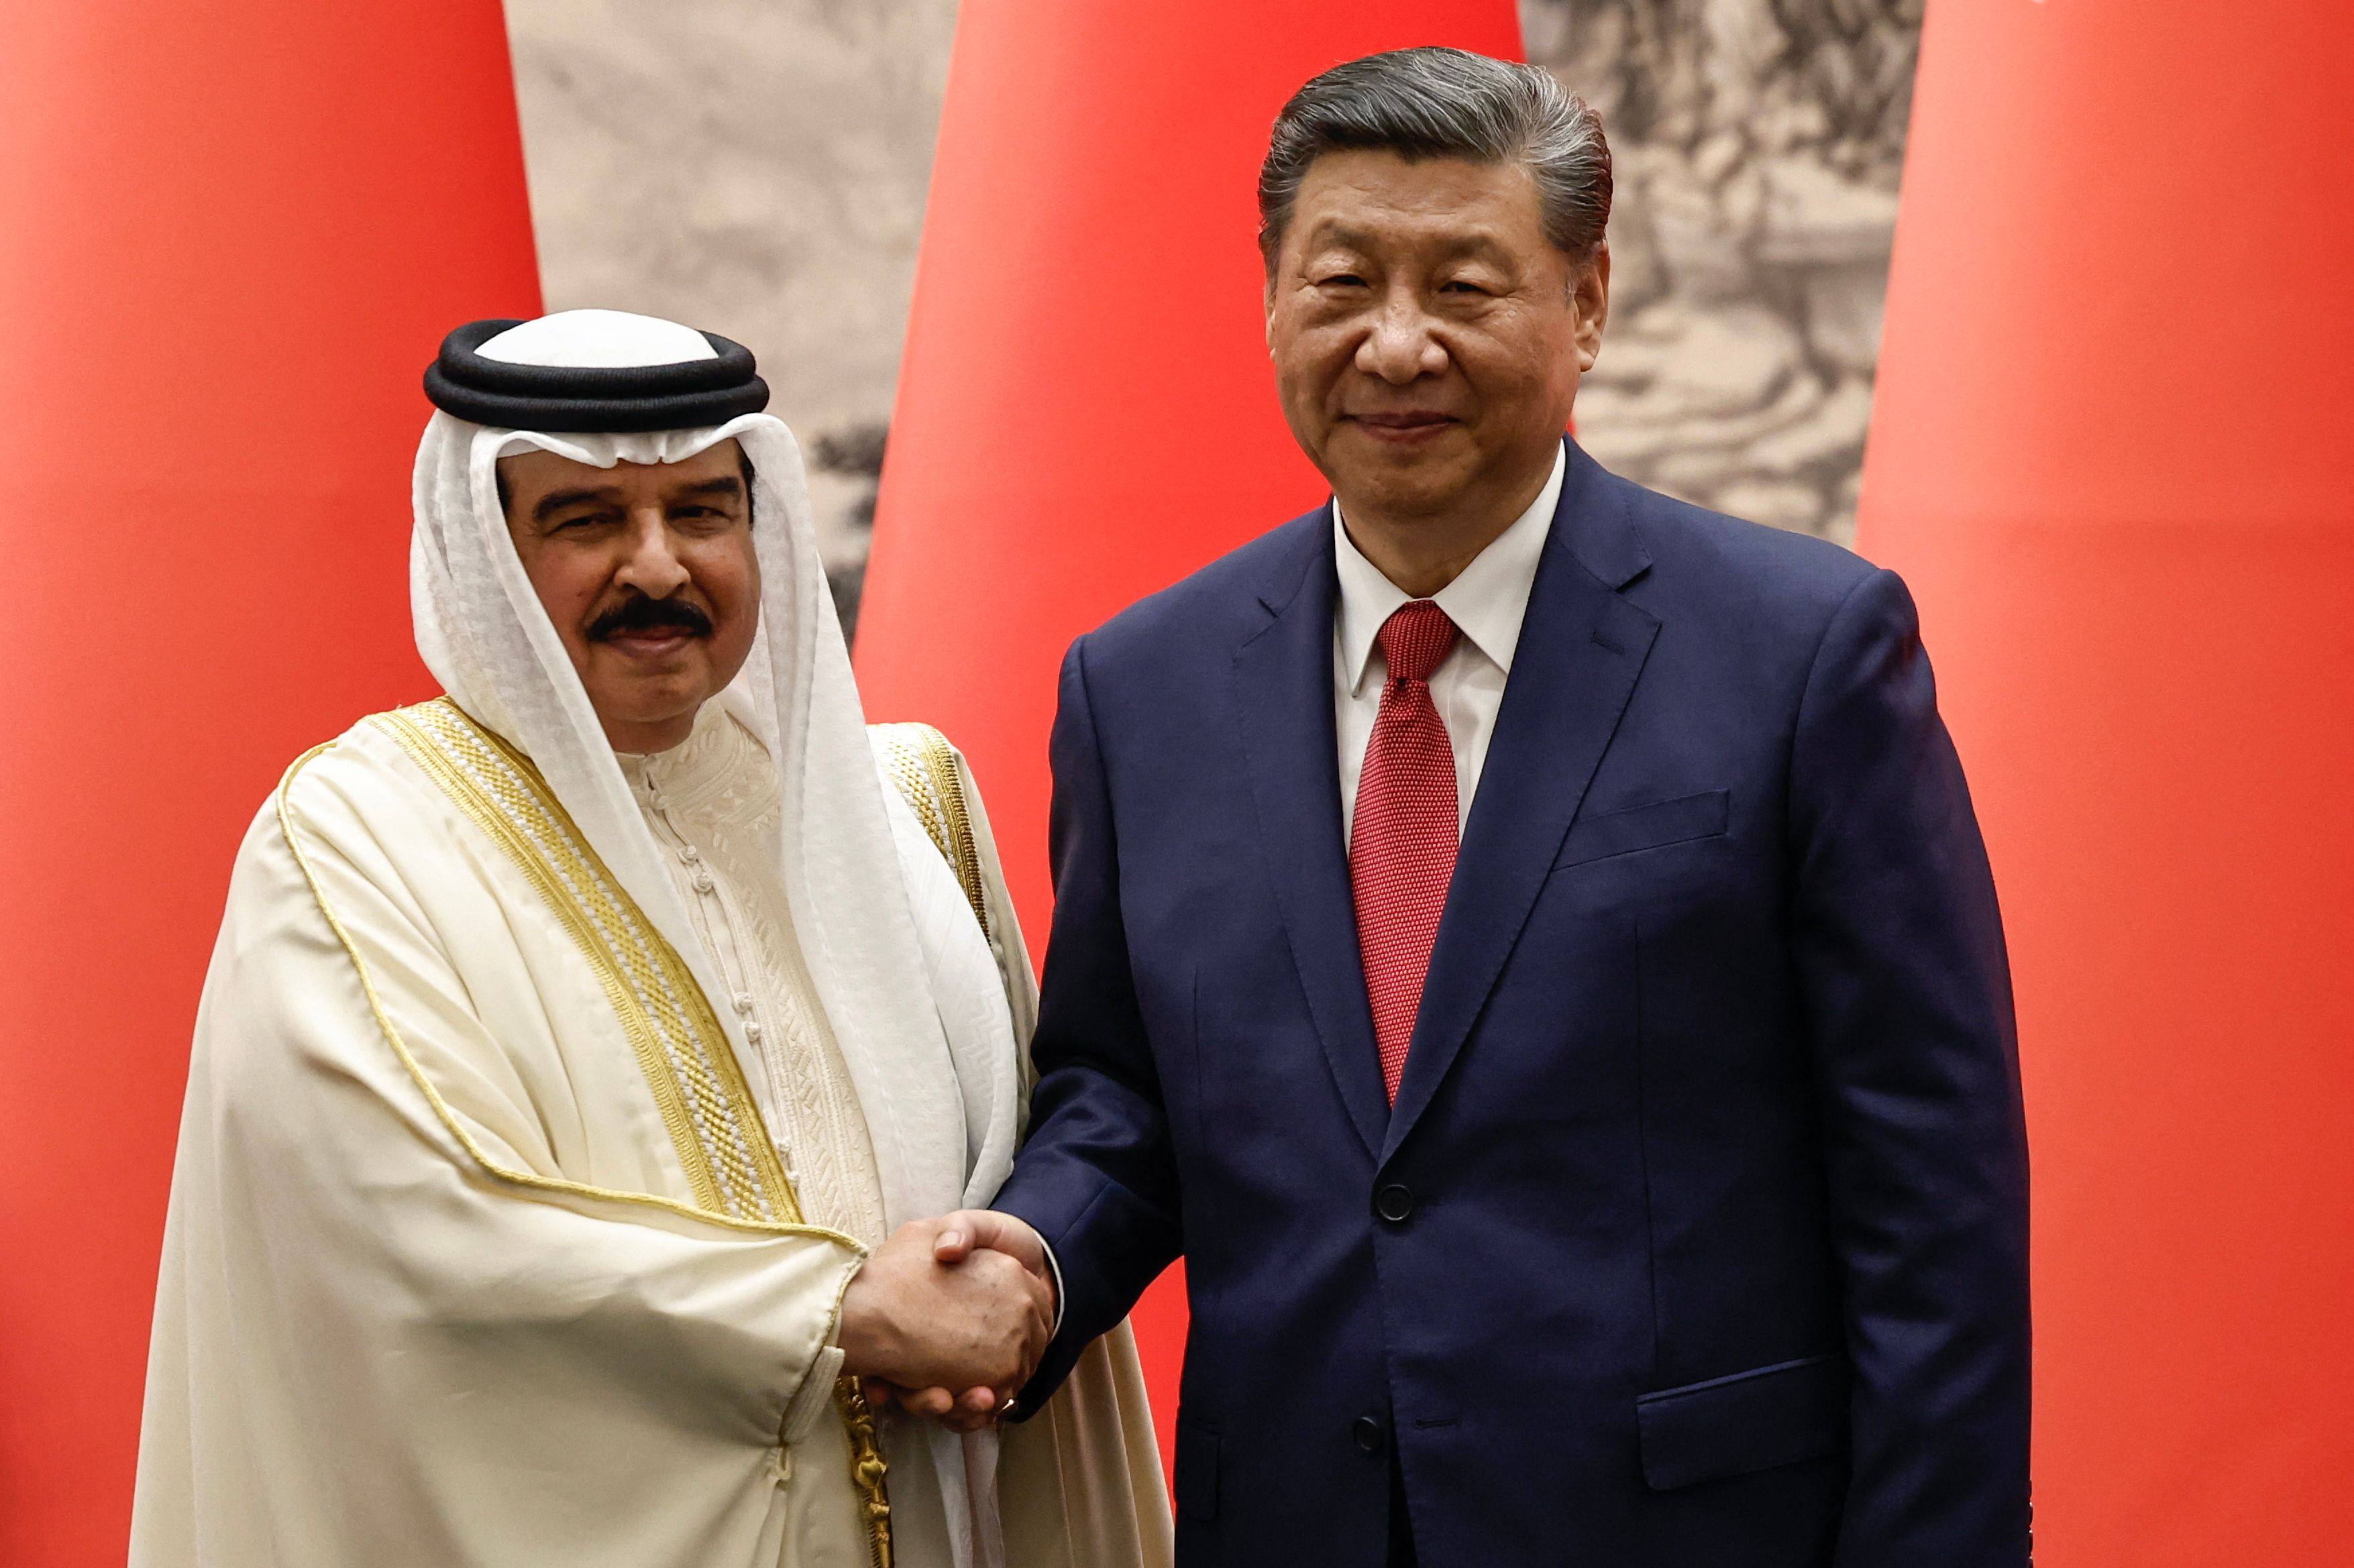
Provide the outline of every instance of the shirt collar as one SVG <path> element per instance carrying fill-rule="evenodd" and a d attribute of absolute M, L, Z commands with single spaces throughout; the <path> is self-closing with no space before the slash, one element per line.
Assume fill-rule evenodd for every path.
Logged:
<path fill-rule="evenodd" d="M 757 742 L 726 711 L 725 702 L 716 699 L 704 703 L 685 740 L 663 753 L 615 753 L 624 776 L 642 804 L 659 800 L 674 810 L 693 810 L 724 796 L 744 778 L 750 764 L 766 757 Z"/>
<path fill-rule="evenodd" d="M 1536 572 L 1564 483 L 1566 447 L 1558 448 L 1551 475 L 1531 506 L 1434 597 L 1466 641 L 1508 675 Z M 1363 555 L 1347 534 L 1337 498 L 1333 503 L 1334 548 L 1340 591 L 1336 625 L 1343 663 L 1352 691 L 1362 693 L 1379 627 L 1410 599 Z"/>

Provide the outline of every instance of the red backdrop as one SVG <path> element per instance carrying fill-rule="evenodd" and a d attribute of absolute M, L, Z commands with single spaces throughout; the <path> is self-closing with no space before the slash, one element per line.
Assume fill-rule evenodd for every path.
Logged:
<path fill-rule="evenodd" d="M 1061 654 L 1075 635 L 1324 497 L 1322 482 L 1294 447 L 1277 406 L 1264 337 L 1254 189 L 1270 124 L 1288 94 L 1322 69 L 1383 48 L 1440 42 L 1518 58 L 1518 19 L 1511 0 L 1379 0 L 1283 5 L 1232 0 L 964 0 L 959 24 L 858 640 L 857 668 L 870 717 L 928 719 L 966 749 L 978 773 L 1034 948 L 1042 947 L 1051 902 L 1045 855 L 1046 747 Z M 1167 1450 L 1185 1318 L 1175 1270 L 1140 1305 L 1136 1320 Z"/>
<path fill-rule="evenodd" d="M 64 1565 L 122 1561 L 154 1270 L 194 1012 L 237 841 L 289 760 L 366 712 L 430 692 L 410 647 L 406 592 L 409 461 L 428 408 L 417 382 L 442 332 L 467 316 L 535 313 L 538 295 L 505 42 L 495 0 L 249 0 L 198 5 L 183 0 L 14 0 L 0 16 L 0 404 L 10 429 L 1 518 L 18 637 L 0 699 L 0 1563 Z"/>
<path fill-rule="evenodd" d="M 2041 1524 L 2048 1561 L 2119 1568 L 2332 1562 L 2354 1523 L 2354 1361 L 2341 1323 L 2354 1287 L 2354 1004 L 2339 970 L 2353 935 L 2354 324 L 2354 122 L 2342 112 L 2354 23 L 2332 0 L 2257 0 L 2226 16 L 2180 1 L 1956 6 L 1940 2 L 1925 41 L 1862 542 L 1915 582 L 1993 846 L 2014 938 L 2037 1165 Z M 17 432 L 5 533 L 26 638 L 0 695 L 0 1562 L 94 1564 L 121 1559 L 155 1252 L 193 1005 L 235 841 L 287 758 L 363 713 L 427 690 L 408 642 L 403 546 L 421 361 L 451 321 L 537 308 L 504 38 L 491 4 L 80 3 L 0 11 L 0 401 Z M 975 756 L 1034 937 L 1044 935 L 1044 748 L 1055 662 L 1068 636 L 1320 496 L 1280 425 L 1260 346 L 1249 189 L 1268 119 L 1299 79 L 1353 53 L 1417 40 L 1516 49 L 1505 0 L 1317 7 L 968 0 L 952 78 L 859 660 L 875 714 L 938 721 Z M 1164 1291 L 1144 1320 L 1165 1423 L 1182 1307 Z"/>
<path fill-rule="evenodd" d="M 2305 1567 L 2348 1561 L 2354 1517 L 2354 992 L 2346 977 L 2354 928 L 2354 14 L 2338 0 L 2142 0 L 2132 6 L 1937 1 L 1924 40 L 1864 501 L 1862 551 L 1906 573 L 1919 598 L 1949 720 L 1971 772 L 2003 896 L 2016 969 L 2036 1192 L 2038 1537 L 2046 1562 L 2085 1568 Z"/>

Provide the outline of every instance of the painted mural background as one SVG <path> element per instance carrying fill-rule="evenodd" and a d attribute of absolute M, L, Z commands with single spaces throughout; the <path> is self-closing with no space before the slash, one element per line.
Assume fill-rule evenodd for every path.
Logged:
<path fill-rule="evenodd" d="M 1608 467 L 1652 487 L 1750 519 L 1851 543 L 1923 0 L 1522 0 L 1527 51 L 1600 110 L 1612 142 L 1618 192 L 1612 227 L 1614 310 L 1602 356 L 1577 403 L 1580 440 Z"/>
<path fill-rule="evenodd" d="M 615 0 L 506 0 L 546 307 L 610 306 L 673 316 L 744 341 L 758 354 L 779 413 L 809 447 L 825 560 L 844 611 L 854 613 L 890 413 L 954 23 L 954 0 L 676 0 L 656 8 Z M 1612 469 L 1671 493 L 1775 525 L 1851 540 L 1923 0 L 1520 0 L 1527 52 L 1601 110 L 1613 143 L 1619 193 L 1612 227 L 1615 307 L 1603 357 L 1579 400 L 1580 440 Z"/>

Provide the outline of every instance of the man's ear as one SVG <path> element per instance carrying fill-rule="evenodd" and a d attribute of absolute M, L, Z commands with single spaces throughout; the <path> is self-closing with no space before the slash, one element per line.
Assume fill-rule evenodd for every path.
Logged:
<path fill-rule="evenodd" d="M 1575 323 L 1574 333 L 1581 372 L 1591 369 L 1597 357 L 1608 313 L 1610 255 L 1606 242 L 1598 245 L 1592 258 L 1574 273 L 1572 281 L 1572 303 Z"/>

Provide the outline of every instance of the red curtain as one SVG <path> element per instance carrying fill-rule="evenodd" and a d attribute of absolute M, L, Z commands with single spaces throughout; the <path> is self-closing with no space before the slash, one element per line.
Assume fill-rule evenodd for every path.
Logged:
<path fill-rule="evenodd" d="M 2062 1568 L 2202 1568 L 2345 1562 L 2354 1520 L 2354 14 L 2338 0 L 2144 0 L 2132 5 L 1934 3 L 1923 47 L 1863 504 L 1861 550 L 1909 577 L 1987 830 L 2013 947 L 2034 1170 L 2039 1547 Z"/>
<path fill-rule="evenodd" d="M 1288 5 L 1220 0 L 966 0 L 960 17 L 856 653 L 869 716 L 932 721 L 966 750 L 976 768 L 1034 948 L 1043 943 L 1051 902 L 1044 850 L 1046 748 L 1060 658 L 1070 640 L 1123 607 L 1322 500 L 1322 482 L 1294 447 L 1278 408 L 1264 340 L 1255 178 L 1274 116 L 1295 88 L 1325 68 L 1384 48 L 1443 42 L 1517 58 L 1519 22 L 1511 0 L 1386 0 Z M 1175 1270 L 1136 1316 L 1166 1450 L 1185 1319 Z"/>
<path fill-rule="evenodd" d="M 493 0 L 239 0 L 199 5 L 178 0 L 19 0 L 0 15 L 0 403 L 9 429 L 0 507 L 14 630 L 0 693 L 0 1563 L 119 1564 L 123 1554 L 154 1272 L 195 1007 L 238 841 L 290 760 L 366 713 L 431 691 L 410 647 L 406 584 L 409 461 L 428 408 L 417 382 L 442 332 L 468 316 L 536 313 L 538 293 L 504 33 Z"/>

